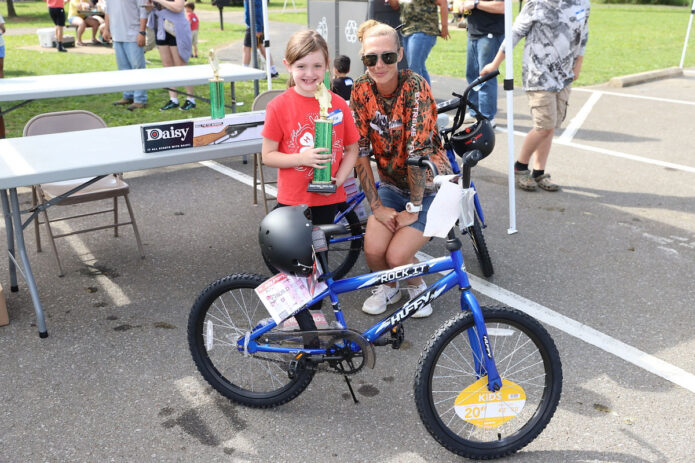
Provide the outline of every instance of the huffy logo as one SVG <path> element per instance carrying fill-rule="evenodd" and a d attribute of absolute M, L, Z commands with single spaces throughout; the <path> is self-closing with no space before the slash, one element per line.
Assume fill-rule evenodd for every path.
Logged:
<path fill-rule="evenodd" d="M 172 123 L 142 127 L 142 136 L 144 152 L 152 152 L 189 147 L 193 147 L 193 122 L 184 122 L 180 123 Z"/>

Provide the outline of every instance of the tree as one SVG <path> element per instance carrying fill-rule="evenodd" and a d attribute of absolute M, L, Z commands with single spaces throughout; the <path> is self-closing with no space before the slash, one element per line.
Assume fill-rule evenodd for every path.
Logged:
<path fill-rule="evenodd" d="M 7 6 L 7 17 L 9 18 L 13 18 L 17 17 L 17 15 L 14 7 L 13 0 L 6 0 Z"/>

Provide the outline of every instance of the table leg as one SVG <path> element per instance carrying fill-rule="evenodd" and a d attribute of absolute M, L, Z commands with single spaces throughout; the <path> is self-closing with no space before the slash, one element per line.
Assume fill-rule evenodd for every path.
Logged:
<path fill-rule="evenodd" d="M 17 190 L 11 187 L 10 192 L 11 212 L 16 232 L 17 247 L 24 269 L 24 276 L 30 292 L 35 309 L 37 325 L 40 338 L 46 338 L 48 335 L 46 327 L 43 309 L 39 297 L 37 288 L 26 251 L 24 239 Z"/>
<path fill-rule="evenodd" d="M 9 259 L 10 287 L 11 292 L 18 292 L 18 286 L 15 263 L 14 232 L 14 228 L 12 224 L 11 211 L 8 200 L 7 190 L 2 190 L 0 190 L 0 198 L 2 202 L 2 206 L 5 223 L 7 242 L 7 246 L 8 252 L 11 257 Z"/>

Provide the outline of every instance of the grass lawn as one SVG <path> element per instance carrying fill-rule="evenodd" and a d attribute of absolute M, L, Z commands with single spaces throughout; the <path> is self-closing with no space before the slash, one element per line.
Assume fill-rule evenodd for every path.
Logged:
<path fill-rule="evenodd" d="M 195 109 L 185 113 L 177 110 L 162 112 L 158 110 L 168 99 L 167 91 L 162 89 L 148 91 L 149 102 L 146 109 L 131 112 L 122 107 L 113 107 L 110 102 L 120 99 L 120 93 L 64 98 L 36 100 L 7 114 L 5 120 L 7 137 L 21 136 L 23 126 L 33 116 L 41 113 L 60 110 L 83 109 L 97 113 L 111 126 L 145 123 L 193 117 L 209 116 L 209 105 L 203 102 Z M 7 54 L 4 63 L 5 77 L 117 70 L 115 54 L 94 54 L 58 53 L 51 49 L 29 50 L 21 48 L 38 45 L 37 35 L 32 31 L 25 34 L 5 36 Z M 219 31 L 219 22 L 201 21 L 200 28 L 199 58 L 191 58 L 190 64 L 206 64 L 208 51 L 242 39 L 246 26 L 225 21 L 224 31 Z M 19 17 L 15 20 L 6 20 L 7 29 L 53 27 L 43 1 L 14 3 Z M 253 82 L 240 82 L 236 84 L 237 99 L 246 103 L 239 111 L 249 110 L 253 97 Z M 159 54 L 156 49 L 145 54 L 150 63 L 147 67 L 162 67 Z M 194 93 L 209 98 L 209 89 L 205 86 L 197 86 Z M 273 80 L 278 88 L 286 84 L 286 77 Z M 3 109 L 8 109 L 14 103 L 2 103 Z M 91 31 L 85 31 L 85 39 L 91 38 Z M 207 3 L 207 8 L 218 10 Z M 70 31 L 68 35 L 74 35 L 74 31 Z"/>
<path fill-rule="evenodd" d="M 605 82 L 612 77 L 678 65 L 690 14 L 689 7 L 670 7 L 596 4 L 592 5 L 590 21 L 590 36 L 581 76 L 577 85 L 590 85 Z M 119 94 L 40 100 L 13 111 L 5 118 L 8 137 L 20 136 L 23 125 L 36 114 L 53 110 L 82 108 L 95 112 L 104 118 L 109 125 L 124 125 L 182 118 L 185 114 L 179 111 L 159 112 L 158 108 L 165 103 L 168 97 L 165 90 L 151 90 L 149 94 L 149 106 L 143 111 L 132 112 L 111 106 L 110 102 L 119 99 Z M 117 69 L 114 55 L 65 53 L 20 49 L 38 44 L 37 35 L 32 31 L 22 35 L 6 35 L 5 77 L 10 77 Z M 429 73 L 460 77 L 465 75 L 466 30 L 450 27 L 452 38 L 447 41 L 439 39 L 427 62 Z M 245 25 L 231 22 L 227 14 L 224 31 L 219 31 L 219 21 L 201 21 L 199 59 L 191 58 L 191 64 L 205 64 L 207 51 L 242 39 Z M 43 1 L 27 1 L 14 4 L 20 17 L 12 20 L 6 18 L 8 30 L 52 26 Z M 306 24 L 306 0 L 294 0 L 299 12 L 292 12 L 291 0 L 285 13 L 281 12 L 285 0 L 271 0 L 269 6 L 271 20 Z M 243 107 L 248 111 L 252 97 L 252 83 L 237 83 L 237 97 L 246 103 Z M 521 87 L 521 57 L 523 46 L 522 42 L 515 47 L 514 60 L 516 86 Z M 685 67 L 695 66 L 695 34 L 691 34 Z M 203 103 L 184 117 L 206 116 L 210 113 L 207 104 Z M 158 52 L 154 50 L 147 54 L 151 67 L 161 66 Z M 207 1 L 196 5 L 197 10 L 218 11 Z M 276 89 L 285 84 L 286 77 L 274 80 Z M 196 93 L 207 97 L 207 87 L 197 87 Z M 223 12 L 242 11 L 242 7 L 226 7 Z M 511 9 L 518 14 L 518 4 Z"/>

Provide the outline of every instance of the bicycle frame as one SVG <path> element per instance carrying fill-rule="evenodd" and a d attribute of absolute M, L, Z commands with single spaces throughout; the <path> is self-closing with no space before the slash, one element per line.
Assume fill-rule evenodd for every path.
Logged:
<path fill-rule="evenodd" d="M 452 270 L 418 295 L 390 314 L 360 334 L 371 344 L 394 327 L 410 317 L 420 308 L 440 297 L 444 293 L 457 286 L 461 291 L 460 302 L 461 310 L 471 310 L 477 330 L 470 329 L 468 333 L 474 355 L 473 362 L 480 378 L 486 370 L 488 377 L 488 390 L 497 391 L 502 385 L 495 363 L 481 309 L 471 290 L 470 284 L 464 265 L 460 248 L 451 250 L 449 256 L 362 275 L 336 281 L 329 277 L 326 281 L 328 287 L 301 308 L 298 312 L 305 310 L 326 297 L 330 298 L 336 319 L 343 327 L 348 328 L 337 295 L 386 283 Z M 252 332 L 237 340 L 237 349 L 242 352 L 255 353 L 259 352 L 318 355 L 327 354 L 326 349 L 319 348 L 277 347 L 256 342 L 263 335 L 278 325 L 272 321 L 267 324 L 258 327 Z M 458 241 L 451 230 L 448 242 Z M 353 350 L 358 351 L 359 347 L 352 341 Z"/>

